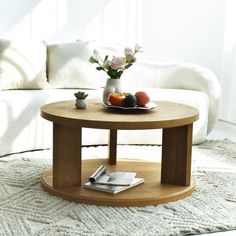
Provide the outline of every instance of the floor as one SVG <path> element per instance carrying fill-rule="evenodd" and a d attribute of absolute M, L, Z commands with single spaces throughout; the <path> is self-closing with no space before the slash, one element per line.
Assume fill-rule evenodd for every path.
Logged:
<path fill-rule="evenodd" d="M 236 124 L 228 123 L 220 120 L 216 125 L 216 126 L 212 132 L 207 136 L 207 139 L 211 140 L 218 139 L 222 139 L 226 138 L 236 142 Z M 204 234 L 204 236 L 208 236 L 206 235 L 213 236 L 235 236 L 236 234 L 236 230 L 232 230 L 234 231 L 220 232 L 216 233 Z"/>
<path fill-rule="evenodd" d="M 222 139 L 227 138 L 235 142 L 236 142 L 236 124 L 225 122 L 221 120 L 219 120 L 216 125 L 212 132 L 207 136 L 207 139 Z"/>

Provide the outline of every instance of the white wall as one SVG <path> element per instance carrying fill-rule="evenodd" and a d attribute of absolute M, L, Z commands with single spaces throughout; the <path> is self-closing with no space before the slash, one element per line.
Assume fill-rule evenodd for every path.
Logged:
<path fill-rule="evenodd" d="M 236 102 L 236 49 L 236 13 L 235 15 L 236 9 L 236 0 L 227 0 L 225 30 L 224 50 L 223 61 L 222 72 L 221 76 L 222 90 L 223 97 L 222 95 L 221 117 L 225 120 L 236 124 L 236 110 L 235 106 Z"/>
<path fill-rule="evenodd" d="M 14 38 L 25 37 L 53 42 L 71 41 L 78 39 L 94 39 L 107 42 L 116 42 L 130 45 L 139 42 L 143 47 L 144 51 L 142 58 L 165 61 L 186 61 L 200 64 L 212 69 L 223 83 L 222 69 L 224 42 L 225 8 L 226 0 L 147 0 L 98 0 L 23 0 L 19 1 L 11 0 L 0 0 L 0 38 Z"/>
<path fill-rule="evenodd" d="M 172 1 L 174 0 L 146 1 L 149 3 L 144 5 L 144 30 L 143 43 L 145 46 L 150 45 L 148 51 L 153 59 L 158 59 L 166 61 L 175 60 L 179 60 L 188 61 L 201 64 L 206 66 L 213 70 L 219 77 L 220 75 L 223 49 L 224 17 L 224 1 L 206 0 L 182 0 Z M 151 47 L 153 47 L 153 51 L 151 51 Z"/>

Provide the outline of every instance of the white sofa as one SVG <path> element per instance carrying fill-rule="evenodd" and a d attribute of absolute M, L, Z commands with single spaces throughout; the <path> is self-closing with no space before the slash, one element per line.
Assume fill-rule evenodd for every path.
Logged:
<path fill-rule="evenodd" d="M 109 48 L 101 47 L 97 43 L 80 41 L 76 42 L 46 45 L 40 42 L 14 42 L 6 40 L 0 40 L 0 115 L 1 119 L 0 132 L 0 156 L 12 153 L 29 150 L 47 148 L 52 147 L 52 124 L 40 117 L 40 107 L 44 104 L 55 101 L 71 99 L 75 99 L 73 93 L 79 90 L 85 91 L 89 94 L 89 98 L 96 98 L 102 101 L 102 88 L 105 84 L 106 75 L 96 70 L 88 61 L 93 49 L 99 47 L 104 52 L 118 52 Z M 182 62 L 166 64 L 155 62 L 150 62 L 138 60 L 131 68 L 125 71 L 121 78 L 124 91 L 134 92 L 140 90 L 147 91 L 152 100 L 167 100 L 187 104 L 197 108 L 200 114 L 198 121 L 194 123 L 193 134 L 194 145 L 203 142 L 208 134 L 213 129 L 216 122 L 219 109 L 220 85 L 215 75 L 208 69 L 201 66 Z M 144 130 L 140 131 L 118 131 L 118 143 L 127 144 L 161 144 L 161 130 Z M 108 139 L 108 130 L 96 130 L 83 128 L 83 145 L 106 144 Z"/>

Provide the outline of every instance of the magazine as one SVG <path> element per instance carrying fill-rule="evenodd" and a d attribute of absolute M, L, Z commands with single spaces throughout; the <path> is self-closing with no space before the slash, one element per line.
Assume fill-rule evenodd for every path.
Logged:
<path fill-rule="evenodd" d="M 101 165 L 89 178 L 89 180 L 91 183 L 98 184 L 113 185 L 118 186 L 129 186 L 133 181 L 136 175 L 136 173 L 134 172 L 108 172 L 105 167 L 105 166 Z"/>
<path fill-rule="evenodd" d="M 108 185 L 102 184 L 90 183 L 92 182 L 85 183 L 84 187 L 87 188 L 91 189 L 105 192 L 115 194 L 123 191 L 133 187 L 140 184 L 144 183 L 144 179 L 142 178 L 134 178 L 131 184 L 126 186 L 122 186 Z"/>
<path fill-rule="evenodd" d="M 120 171 L 114 172 L 109 172 L 107 171 L 105 165 L 101 165 L 89 178 L 89 182 L 84 184 L 84 187 L 87 188 L 96 190 L 115 194 L 125 190 L 131 188 L 144 182 L 144 178 L 135 178 L 136 174 L 135 172 L 124 172 Z"/>

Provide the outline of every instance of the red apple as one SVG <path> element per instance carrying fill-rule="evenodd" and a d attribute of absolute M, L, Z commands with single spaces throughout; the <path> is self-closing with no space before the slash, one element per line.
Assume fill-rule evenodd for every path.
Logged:
<path fill-rule="evenodd" d="M 149 96 L 146 92 L 142 91 L 139 91 L 135 93 L 135 96 L 137 100 L 137 105 L 143 107 L 145 107 L 148 102 L 150 101 L 150 97 Z"/>

